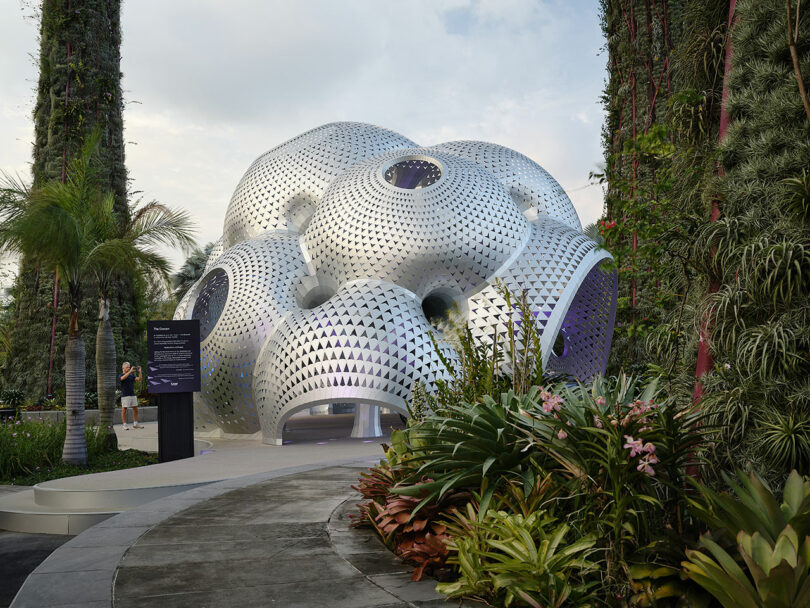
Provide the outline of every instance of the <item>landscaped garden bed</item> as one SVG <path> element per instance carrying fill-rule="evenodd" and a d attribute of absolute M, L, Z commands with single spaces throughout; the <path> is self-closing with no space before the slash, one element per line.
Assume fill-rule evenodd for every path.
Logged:
<path fill-rule="evenodd" d="M 87 467 L 64 464 L 61 459 L 66 429 L 65 422 L 49 422 L 41 419 L 34 413 L 17 418 L 0 422 L 0 484 L 31 485 L 52 479 L 105 471 L 123 469 L 157 463 L 157 455 L 135 450 L 110 449 L 106 433 L 89 426 L 85 429 L 88 459 Z"/>
<path fill-rule="evenodd" d="M 781 479 L 775 492 L 753 472 L 721 473 L 711 466 L 719 429 L 695 406 L 679 407 L 656 380 L 626 377 L 598 378 L 589 386 L 544 378 L 532 322 L 509 325 L 515 337 L 506 354 L 474 344 L 463 329 L 454 333 L 461 364 L 433 396 L 416 389 L 406 429 L 393 432 L 383 460 L 360 478 L 356 488 L 364 498 L 354 524 L 372 526 L 393 552 L 414 565 L 414 581 L 430 574 L 440 580 L 436 589 L 449 598 L 473 598 L 495 606 L 673 606 L 711 607 L 810 606 L 810 480 L 794 471 Z"/>

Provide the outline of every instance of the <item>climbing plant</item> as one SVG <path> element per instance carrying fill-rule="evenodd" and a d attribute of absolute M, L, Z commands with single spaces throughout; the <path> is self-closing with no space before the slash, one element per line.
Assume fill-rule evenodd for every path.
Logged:
<path fill-rule="evenodd" d="M 40 26 L 39 76 L 36 102 L 33 114 L 35 128 L 32 171 L 35 186 L 57 179 L 64 181 L 69 164 L 81 148 L 86 136 L 96 127 L 100 129 L 99 159 L 101 188 L 113 193 L 116 214 L 125 221 L 128 215 L 126 170 L 124 165 L 123 106 L 120 78 L 120 0 L 43 0 L 39 10 Z M 54 290 L 54 271 L 40 267 L 30 259 L 23 259 L 14 290 L 14 322 L 10 329 L 10 342 L 3 378 L 6 385 L 22 389 L 33 399 L 65 384 L 61 371 L 64 367 L 63 354 L 67 338 L 67 296 L 63 280 Z M 111 319 L 119 359 L 126 352 L 141 353 L 135 298 L 130 280 L 117 278 L 110 292 L 115 304 Z M 96 288 L 88 284 L 79 320 L 84 331 L 91 332 L 97 321 Z M 95 390 L 94 344 L 88 345 L 86 377 L 88 390 Z"/>

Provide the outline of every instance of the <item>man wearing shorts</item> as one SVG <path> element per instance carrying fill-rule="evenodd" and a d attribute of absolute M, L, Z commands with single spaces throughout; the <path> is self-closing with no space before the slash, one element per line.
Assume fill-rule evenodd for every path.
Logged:
<path fill-rule="evenodd" d="M 138 424 L 138 403 L 134 388 L 135 382 L 142 380 L 141 367 L 137 367 L 137 377 L 135 377 L 136 369 L 131 366 L 129 362 L 124 362 L 122 366 L 122 375 L 120 376 L 121 386 L 121 414 L 123 426 L 123 430 L 130 430 L 127 425 L 126 414 L 127 408 L 132 408 L 133 414 L 133 428 L 143 428 L 143 426 Z"/>

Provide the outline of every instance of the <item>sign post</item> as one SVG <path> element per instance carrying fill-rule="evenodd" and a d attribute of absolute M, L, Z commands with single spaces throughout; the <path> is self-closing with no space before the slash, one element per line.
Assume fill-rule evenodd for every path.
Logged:
<path fill-rule="evenodd" d="M 156 396 L 158 403 L 158 448 L 159 462 L 165 462 L 194 456 L 193 417 L 193 393 L 201 390 L 199 320 L 147 321 L 148 363 L 148 392 Z"/>

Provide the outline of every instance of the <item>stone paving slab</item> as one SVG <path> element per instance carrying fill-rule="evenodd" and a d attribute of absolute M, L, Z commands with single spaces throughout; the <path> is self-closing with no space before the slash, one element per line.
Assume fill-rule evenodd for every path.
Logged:
<path fill-rule="evenodd" d="M 44 534 L 31 534 L 12 532 L 0 532 L 0 608 L 6 608 L 11 602 L 16 592 L 31 572 L 50 554 L 61 545 L 68 541 L 71 537 L 67 536 Z"/>
<path fill-rule="evenodd" d="M 359 496 L 349 487 L 368 463 L 354 461 L 326 467 L 306 466 L 224 482 L 144 505 L 137 514 L 122 514 L 74 538 L 56 552 L 27 580 L 12 606 L 113 606 L 120 608 L 154 606 L 179 607 L 272 606 L 300 608 L 324 605 L 336 608 L 432 608 L 440 606 L 481 606 L 473 603 L 445 602 L 435 591 L 435 581 L 411 582 L 411 568 L 392 555 L 372 530 L 350 530 L 348 516 Z"/>

